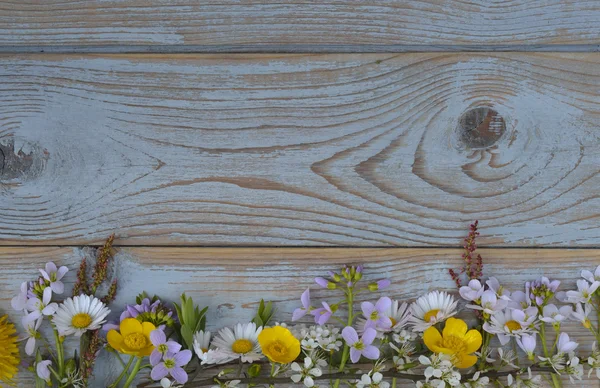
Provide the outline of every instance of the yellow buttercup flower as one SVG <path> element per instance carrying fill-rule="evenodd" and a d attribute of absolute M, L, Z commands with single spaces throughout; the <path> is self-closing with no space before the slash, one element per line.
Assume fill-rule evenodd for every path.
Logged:
<path fill-rule="evenodd" d="M 273 362 L 284 364 L 294 361 L 300 355 L 300 343 L 288 329 L 281 326 L 275 326 L 271 328 L 265 328 L 258 336 L 258 341 L 261 347 L 263 354 L 269 358 Z"/>
<path fill-rule="evenodd" d="M 17 367 L 20 360 L 16 332 L 14 325 L 7 320 L 7 316 L 5 315 L 0 318 L 0 382 L 11 383 L 18 370 Z"/>
<path fill-rule="evenodd" d="M 149 356 L 155 347 L 150 340 L 150 333 L 156 329 L 155 325 L 149 322 L 144 322 L 140 323 L 136 318 L 125 318 L 120 324 L 120 331 L 110 330 L 107 334 L 107 339 L 110 346 L 117 351 L 121 353 L 138 356 L 139 357 Z"/>
<path fill-rule="evenodd" d="M 468 326 L 462 319 L 450 318 L 446 322 L 442 334 L 434 327 L 428 328 L 423 335 L 423 340 L 426 346 L 432 351 L 436 353 L 443 353 L 453 356 L 452 361 L 457 368 L 468 368 L 474 365 L 477 361 L 477 357 L 471 354 L 479 349 L 482 344 L 482 336 L 480 332 L 473 329 L 468 331 Z"/>

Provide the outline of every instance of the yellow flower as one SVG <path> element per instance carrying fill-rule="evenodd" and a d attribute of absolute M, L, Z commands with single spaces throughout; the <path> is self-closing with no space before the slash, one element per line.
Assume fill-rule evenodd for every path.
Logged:
<path fill-rule="evenodd" d="M 262 349 L 263 354 L 269 358 L 273 362 L 284 364 L 294 361 L 300 355 L 300 343 L 287 328 L 279 326 L 275 326 L 271 328 L 264 328 L 258 336 L 258 341 Z"/>
<path fill-rule="evenodd" d="M 0 382 L 11 383 L 18 370 L 17 367 L 20 361 L 16 332 L 14 325 L 7 320 L 7 316 L 5 315 L 0 318 Z"/>
<path fill-rule="evenodd" d="M 424 332 L 423 339 L 426 346 L 432 351 L 436 353 L 443 353 L 453 356 L 453 364 L 459 368 L 467 368 L 473 366 L 477 361 L 477 357 L 471 354 L 479 349 L 482 344 L 482 337 L 480 332 L 473 329 L 468 331 L 468 326 L 463 320 L 454 318 L 449 318 L 446 322 L 442 335 L 435 327 L 430 327 Z"/>
<path fill-rule="evenodd" d="M 150 340 L 150 333 L 157 328 L 151 322 L 146 322 L 140 323 L 136 318 L 125 318 L 120 324 L 120 331 L 110 330 L 107 335 L 107 339 L 110 346 L 117 351 L 121 353 L 133 355 L 140 357 L 149 356 L 155 347 Z"/>

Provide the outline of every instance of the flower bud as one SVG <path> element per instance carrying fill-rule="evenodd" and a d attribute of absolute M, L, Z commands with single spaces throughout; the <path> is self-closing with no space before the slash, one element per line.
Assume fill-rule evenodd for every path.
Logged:
<path fill-rule="evenodd" d="M 328 288 L 328 284 L 329 282 L 325 279 L 321 277 L 316 277 L 315 280 L 316 283 L 320 286 L 324 288 Z"/>
<path fill-rule="evenodd" d="M 257 377 L 260 373 L 261 369 L 261 365 L 259 364 L 254 364 L 250 366 L 247 371 L 250 378 Z"/>
<path fill-rule="evenodd" d="M 337 288 L 337 285 L 336 284 L 332 282 L 328 282 L 327 284 L 327 288 L 331 290 L 333 290 Z"/>

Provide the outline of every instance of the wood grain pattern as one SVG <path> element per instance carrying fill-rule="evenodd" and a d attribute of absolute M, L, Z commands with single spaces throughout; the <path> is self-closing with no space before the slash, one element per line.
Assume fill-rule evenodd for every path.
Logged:
<path fill-rule="evenodd" d="M 0 239 L 3 244 L 96 244 L 116 230 L 119 244 L 148 245 L 422 246 L 427 245 L 457 246 L 471 221 L 479 218 L 484 236 L 480 243 L 498 246 L 599 246 L 600 182 L 600 56 L 593 54 L 426 54 L 286 55 L 0 56 L 0 142 L 5 163 L 0 163 Z M 479 107 L 490 108 L 503 118 L 505 130 L 485 148 L 461 128 L 466 122 L 485 136 L 495 131 L 492 119 L 474 114 L 469 121 L 460 120 L 463 113 Z"/>
<path fill-rule="evenodd" d="M 164 300 L 175 301 L 182 292 L 192 296 L 197 303 L 210 306 L 208 313 L 208 325 L 211 329 L 251 319 L 260 298 L 274 300 L 278 310 L 276 320 L 290 320 L 291 312 L 299 305 L 299 295 L 309 286 L 314 301 L 331 295 L 312 283 L 313 278 L 345 264 L 366 264 L 366 281 L 389 277 L 393 282 L 387 294 L 401 300 L 409 300 L 435 288 L 455 292 L 455 287 L 447 272 L 449 268 L 459 268 L 461 261 L 461 249 L 415 249 L 263 248 L 125 248 L 119 249 L 113 274 L 118 277 L 121 285 L 113 309 L 112 318 L 118 317 L 118 310 L 133 300 L 136 294 L 143 290 L 160 295 Z M 503 285 L 513 290 L 521 289 L 525 281 L 544 275 L 563 281 L 561 289 L 572 289 L 582 269 L 594 270 L 600 262 L 600 251 L 589 249 L 479 249 L 485 261 L 484 276 L 495 275 Z M 74 269 L 64 277 L 67 288 L 71 287 L 75 277 L 75 269 L 86 251 L 76 248 L 0 247 L 0 312 L 7 311 L 15 320 L 19 316 L 10 310 L 10 300 L 21 282 L 35 276 L 39 268 L 49 259 Z M 565 330 L 582 342 L 580 352 L 587 354 L 590 350 L 592 341 L 580 325 L 570 322 Z M 99 379 L 108 379 L 111 370 L 119 370 L 103 358 L 98 363 Z M 577 386 L 599 387 L 598 380 L 589 380 Z M 378 297 L 365 294 L 360 297 L 360 301 Z"/>
<path fill-rule="evenodd" d="M 92 45 L 116 46 L 126 49 L 127 45 L 197 45 L 216 52 L 221 46 L 258 51 L 274 46 L 286 47 L 292 52 L 297 45 L 308 51 L 318 51 L 321 46 L 352 46 L 359 50 L 384 45 L 512 45 L 599 44 L 600 28 L 597 22 L 600 18 L 600 7 L 595 0 L 519 0 L 507 2 L 444 0 L 380 0 L 365 2 L 359 0 L 308 2 L 289 0 L 275 2 L 246 0 L 199 2 L 188 0 L 105 0 L 101 1 L 45 0 L 22 1 L 2 0 L 0 4 L 0 46 L 22 46 L 33 45 L 38 47 L 71 45 L 74 49 Z"/>

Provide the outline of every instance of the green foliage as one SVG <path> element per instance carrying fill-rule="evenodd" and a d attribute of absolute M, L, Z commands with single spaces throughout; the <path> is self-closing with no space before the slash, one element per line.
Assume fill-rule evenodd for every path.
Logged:
<path fill-rule="evenodd" d="M 185 293 L 181 295 L 181 304 L 173 303 L 179 319 L 179 324 L 177 327 L 179 336 L 183 341 L 184 348 L 193 349 L 193 334 L 201 330 L 205 330 L 206 319 L 205 315 L 208 307 L 203 308 L 202 310 L 197 306 L 194 305 L 192 298 L 188 298 Z"/>
<path fill-rule="evenodd" d="M 248 377 L 252 378 L 257 377 L 258 377 L 261 371 L 261 365 L 259 364 L 252 364 L 248 369 L 247 371 Z"/>
<path fill-rule="evenodd" d="M 261 299 L 258 309 L 257 313 L 252 320 L 258 327 L 267 325 L 273 316 L 276 310 L 272 306 L 272 302 L 265 303 L 263 299 Z"/>

